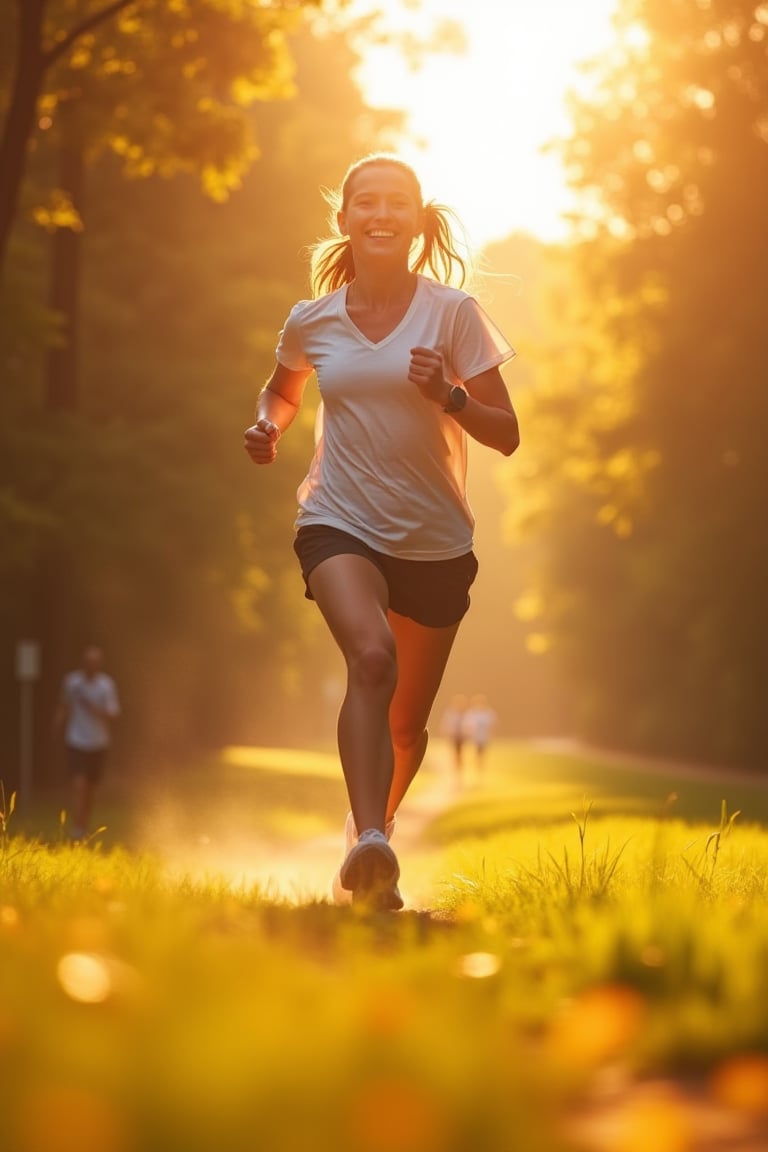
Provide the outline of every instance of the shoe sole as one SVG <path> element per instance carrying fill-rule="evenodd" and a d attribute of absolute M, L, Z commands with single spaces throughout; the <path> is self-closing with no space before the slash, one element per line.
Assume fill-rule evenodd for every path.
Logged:
<path fill-rule="evenodd" d="M 402 909 L 403 901 L 397 887 L 399 869 L 394 854 L 384 852 L 380 845 L 358 846 L 354 859 L 350 861 L 344 871 L 344 887 L 351 891 L 353 905 L 380 910 L 396 911 Z"/>
<path fill-rule="evenodd" d="M 377 911 L 397 912 L 403 909 L 404 903 L 396 883 L 391 883 L 386 887 L 363 896 L 353 894 L 353 906 L 361 907 Z"/>

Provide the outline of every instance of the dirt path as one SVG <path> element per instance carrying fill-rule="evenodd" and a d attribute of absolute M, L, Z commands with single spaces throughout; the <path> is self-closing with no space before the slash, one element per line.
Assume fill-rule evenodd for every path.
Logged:
<path fill-rule="evenodd" d="M 160 804 L 154 807 L 151 842 L 169 848 L 169 871 L 207 878 L 220 877 L 235 885 L 257 885 L 270 897 L 297 903 L 330 898 L 332 880 L 344 854 L 343 816 L 341 812 L 338 830 L 320 836 L 312 834 L 290 842 L 283 839 L 242 834 L 235 812 L 224 833 L 215 831 L 192 842 L 178 835 L 173 807 L 177 801 L 171 800 L 165 818 Z M 433 855 L 423 847 L 423 830 L 433 818 L 451 806 L 460 795 L 452 769 L 450 750 L 443 740 L 431 745 L 416 788 L 406 799 L 399 815 L 393 843 L 401 865 L 401 889 L 407 908 L 422 909 L 432 906 L 439 879 Z M 712 766 L 666 762 L 605 749 L 597 749 L 572 740 L 532 740 L 532 748 L 600 760 L 650 774 L 667 775 L 671 772 L 698 780 L 740 779 L 742 775 Z M 742 777 L 755 786 L 755 776 Z"/>
<path fill-rule="evenodd" d="M 221 877 L 231 884 L 248 886 L 257 885 L 268 897 L 298 903 L 331 898 L 331 883 L 344 855 L 343 813 L 338 830 L 328 834 L 290 843 L 272 838 L 241 838 L 234 834 L 218 841 L 204 837 L 193 844 L 177 844 L 168 858 L 169 872 L 203 878 Z M 423 909 L 430 906 L 435 888 L 434 863 L 422 844 L 422 832 L 432 819 L 454 802 L 458 794 L 446 756 L 440 748 L 434 748 L 422 770 L 419 785 L 403 804 L 392 841 L 401 867 L 401 891 L 408 909 Z M 172 830 L 156 828 L 152 837 L 159 843 L 174 843 Z"/>

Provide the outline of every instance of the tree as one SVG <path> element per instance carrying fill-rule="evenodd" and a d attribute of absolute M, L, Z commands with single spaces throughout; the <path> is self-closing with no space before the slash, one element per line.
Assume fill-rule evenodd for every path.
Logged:
<path fill-rule="evenodd" d="M 290 62 L 284 34 L 295 25 L 301 5 L 245 5 L 234 0 L 182 0 L 72 0 L 64 4 L 51 0 L 3 0 L 4 23 L 14 28 L 16 49 L 8 105 L 0 146 L 0 271 L 3 263 L 35 128 L 45 132 L 54 128 L 59 110 L 75 101 L 87 108 L 84 146 L 94 149 L 108 147 L 123 157 L 127 172 L 145 173 L 159 168 L 165 175 L 182 168 L 199 170 L 208 192 L 220 197 L 236 185 L 257 151 L 243 109 L 255 100 L 273 98 L 290 90 Z"/>
<path fill-rule="evenodd" d="M 765 425 L 768 288 L 764 272 L 768 251 L 761 190 L 768 186 L 768 8 L 745 0 L 628 0 L 621 6 L 615 50 L 594 63 L 595 91 L 573 103 L 574 135 L 563 151 L 582 204 L 568 261 L 572 277 L 565 346 L 550 351 L 528 421 L 557 451 L 538 442 L 538 474 L 529 494 L 537 525 L 550 540 L 543 614 L 572 673 L 587 735 L 667 753 L 753 763 L 768 751 L 768 723 L 759 685 L 764 682 L 768 622 L 762 604 L 768 569 L 766 542 L 755 526 L 763 517 L 768 475 L 759 429 Z"/>
<path fill-rule="evenodd" d="M 257 492 L 239 443 L 288 305 L 308 290 L 299 250 L 323 229 L 327 211 L 318 188 L 339 178 L 355 153 L 385 144 L 397 118 L 365 110 L 351 77 L 357 58 L 343 35 L 301 32 L 301 5 L 244 5 L 238 0 L 140 0 L 77 37 L 47 72 L 37 105 L 38 127 L 29 149 L 5 292 L 20 325 L 0 325 L 5 360 L 0 462 L 0 522 L 10 543 L 0 570 L 2 636 L 36 635 L 45 642 L 40 718 L 45 723 L 60 672 L 85 637 L 102 635 L 130 698 L 124 735 L 167 743 L 215 739 L 240 724 L 278 725 L 288 685 L 293 705 L 301 692 L 311 715 L 320 702 L 310 689 L 328 654 L 312 643 L 310 613 L 295 605 L 296 578 L 290 546 L 296 487 L 311 441 L 311 402 L 281 452 L 283 464 Z M 73 324 L 53 332 L 37 299 L 45 263 L 31 218 L 83 253 L 76 406 L 66 388 L 47 406 L 41 368 L 52 337 L 61 344 L 47 355 L 72 354 Z M 62 16 L 72 21 L 107 9 L 83 0 L 50 1 L 41 44 L 53 44 Z M 83 207 L 51 172 L 63 144 L 87 195 Z M 73 281 L 55 305 L 74 300 Z"/>
<path fill-rule="evenodd" d="M 97 5 L 76 0 L 63 11 L 54 3 L 37 0 L 19 10 L 16 64 L 5 127 L 0 146 L 0 266 L 25 167 L 35 112 L 39 108 L 40 135 L 55 148 L 57 159 L 46 201 L 35 206 L 36 215 L 52 229 L 49 305 L 61 324 L 61 337 L 48 348 L 48 402 L 53 409 L 71 409 L 77 405 L 78 351 L 78 294 L 83 205 L 89 164 L 105 148 L 121 155 L 126 172 L 145 176 L 157 169 L 167 175 L 182 169 L 198 170 L 208 193 L 219 200 L 237 185 L 258 152 L 247 108 L 254 100 L 288 95 L 290 66 L 284 34 L 297 16 L 214 0 L 206 5 L 171 4 L 166 0 L 122 1 Z"/>
<path fill-rule="evenodd" d="M 304 606 L 291 548 L 296 486 L 310 456 L 313 396 L 283 445 L 280 467 L 258 475 L 239 446 L 258 391 L 269 369 L 279 327 L 291 303 L 307 291 L 307 270 L 300 249 L 325 229 L 327 210 L 319 189 L 339 177 L 352 156 L 379 143 L 398 121 L 365 109 L 351 76 L 356 58 L 342 36 L 315 36 L 306 28 L 289 39 L 300 99 L 259 103 L 247 112 L 263 150 L 236 194 L 221 203 L 203 195 L 194 174 L 126 181 L 119 156 L 104 151 L 91 162 L 83 261 L 80 408 L 52 413 L 43 403 L 34 314 L 11 332 L 0 322 L 0 337 L 6 339 L 5 388 L 0 395 L 0 530 L 7 545 L 0 560 L 0 641 L 32 635 L 45 641 L 38 716 L 45 727 L 60 675 L 85 638 L 101 636 L 127 698 L 121 743 L 146 751 L 276 734 L 291 707 L 295 732 L 300 712 L 316 730 L 322 702 L 315 688 L 330 657 L 310 605 Z M 15 232 L 13 272 L 20 310 L 35 299 L 41 254 L 40 232 L 24 220 Z M 6 711 L 15 699 L 6 675 Z"/>

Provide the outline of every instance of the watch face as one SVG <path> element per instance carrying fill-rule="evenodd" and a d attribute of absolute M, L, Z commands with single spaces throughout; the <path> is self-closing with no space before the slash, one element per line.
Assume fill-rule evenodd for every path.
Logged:
<path fill-rule="evenodd" d="M 449 392 L 448 403 L 444 406 L 443 411 L 447 413 L 455 413 L 461 411 L 465 406 L 467 399 L 467 394 L 465 390 L 458 385 L 453 385 Z"/>

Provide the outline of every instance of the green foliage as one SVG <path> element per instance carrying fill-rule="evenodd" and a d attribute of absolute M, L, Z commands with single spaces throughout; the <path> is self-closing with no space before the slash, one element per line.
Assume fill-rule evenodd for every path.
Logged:
<path fill-rule="evenodd" d="M 538 988 L 528 1007 L 530 1021 L 555 1027 L 562 995 L 572 996 L 578 1027 L 591 1027 L 575 1006 L 624 990 L 608 1010 L 613 1020 L 642 1003 L 643 1022 L 632 1025 L 631 1063 L 646 1072 L 707 1068 L 722 1059 L 728 1049 L 765 1050 L 766 1020 L 761 1010 L 768 925 L 765 915 L 766 876 L 765 790 L 757 780 L 742 793 L 749 822 L 738 829 L 723 800 L 718 825 L 684 817 L 686 810 L 699 812 L 701 802 L 731 783 L 690 777 L 679 816 L 668 803 L 647 816 L 615 814 L 651 806 L 644 794 L 668 784 L 638 764 L 634 773 L 615 763 L 497 748 L 492 773 L 482 787 L 439 817 L 431 833 L 445 847 L 439 908 L 462 921 L 486 926 L 490 935 L 515 942 L 516 964 Z M 594 787 L 601 795 L 567 820 L 568 788 Z M 588 1040 L 569 1037 L 589 1062 Z M 552 800 L 556 783 L 564 788 L 559 803 Z M 618 783 L 627 800 L 610 798 Z M 578 853 L 572 854 L 573 823 L 577 830 Z"/>
<path fill-rule="evenodd" d="M 296 6 L 252 5 L 226 0 L 206 0 L 195 4 L 148 0 L 118 6 L 86 0 L 66 4 L 43 2 L 38 48 L 46 67 L 38 97 L 39 131 L 55 134 L 60 108 L 78 105 L 80 131 L 89 154 L 107 148 L 122 158 L 127 173 L 142 176 L 159 171 L 168 176 L 181 169 L 199 172 L 207 192 L 219 199 L 236 187 L 258 150 L 245 109 L 254 102 L 291 96 L 293 67 L 286 36 L 298 26 L 312 2 Z M 17 5 L 5 0 L 6 20 L 17 34 L 8 43 L 16 46 L 19 36 Z M 33 61 L 21 60 L 16 66 L 29 66 Z"/>
<path fill-rule="evenodd" d="M 573 102 L 574 137 L 564 148 L 573 186 L 583 192 L 583 212 L 575 221 L 574 241 L 555 270 L 551 307 L 557 335 L 538 356 L 536 390 L 523 400 L 521 418 L 531 459 L 516 497 L 521 525 L 547 541 L 531 578 L 540 612 L 537 628 L 570 673 L 582 732 L 606 743 L 728 762 L 761 764 L 768 749 L 768 727 L 760 687 L 768 623 L 762 604 L 768 569 L 765 535 L 756 531 L 768 478 L 760 431 L 765 422 L 766 296 L 764 269 L 768 253 L 760 193 L 768 178 L 765 9 L 744 0 L 736 4 L 628 2 L 622 5 L 615 49 L 595 63 L 596 92 Z"/>
<path fill-rule="evenodd" d="M 146 176 L 156 171 L 169 176 L 182 169 L 199 172 L 207 193 L 220 200 L 239 184 L 258 151 L 251 124 L 242 111 L 255 100 L 270 100 L 291 95 L 292 63 L 285 36 L 300 18 L 301 7 L 291 12 L 281 7 L 228 3 L 172 4 L 159 0 L 130 7 L 76 42 L 60 63 L 41 105 L 55 123 L 57 105 L 77 86 L 86 102 L 86 115 L 94 127 L 88 134 L 91 151 L 106 147 L 121 158 L 127 175 Z"/>
<path fill-rule="evenodd" d="M 7 544 L 0 558 L 0 636 L 6 651 L 21 631 L 43 642 L 43 677 L 37 702 L 42 747 L 47 747 L 48 722 L 59 679 L 89 636 L 100 635 L 127 705 L 118 735 L 124 748 L 213 742 L 276 733 L 304 698 L 308 730 L 326 722 L 325 703 L 306 687 L 318 681 L 329 652 L 318 643 L 319 622 L 304 598 L 291 547 L 296 488 L 311 453 L 314 392 L 308 387 L 306 411 L 282 443 L 279 466 L 258 472 L 240 447 L 258 392 L 270 368 L 280 326 L 292 303 L 307 292 L 302 246 L 324 230 L 327 209 L 319 190 L 392 121 L 385 114 L 363 116 L 360 97 L 350 78 L 355 57 L 342 38 L 330 33 L 318 38 L 305 29 L 290 41 L 301 99 L 258 103 L 240 111 L 265 148 L 237 195 L 220 204 L 202 195 L 193 175 L 127 181 L 122 164 L 111 154 L 94 155 L 88 170 L 84 220 L 78 410 L 48 412 L 45 400 L 46 349 L 57 329 L 43 307 L 47 237 L 28 221 L 50 176 L 50 158 L 35 150 L 25 194 L 25 218 L 15 233 L 0 334 L 5 386 L 0 397 L 0 524 Z M 9 682 L 3 695 L 10 725 L 16 697 Z"/>
<path fill-rule="evenodd" d="M 734 823 L 740 812 L 736 811 L 729 817 L 727 811 L 727 802 L 723 800 L 721 806 L 721 816 L 719 828 L 710 834 L 706 840 L 699 864 L 694 864 L 687 860 L 683 861 L 703 888 L 711 889 L 714 880 L 721 849 L 725 838 L 732 832 Z"/>
<path fill-rule="evenodd" d="M 586 851 L 587 826 L 594 802 L 585 802 L 581 817 L 571 814 L 578 831 L 579 845 L 578 870 L 573 870 L 567 848 L 563 848 L 562 865 L 551 852 L 547 852 L 547 856 L 559 880 L 564 884 L 571 899 L 577 899 L 587 894 L 594 899 L 600 899 L 608 892 L 617 870 L 625 845 L 617 851 L 612 851 L 608 840 L 602 850 L 590 858 Z M 545 881 L 545 887 L 549 889 L 549 883 Z"/>

